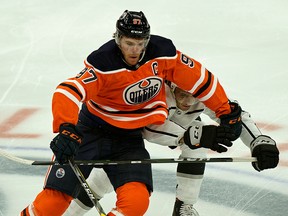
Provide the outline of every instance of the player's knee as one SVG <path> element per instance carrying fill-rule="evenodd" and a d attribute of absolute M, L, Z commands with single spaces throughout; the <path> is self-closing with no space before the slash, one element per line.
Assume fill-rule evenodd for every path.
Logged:
<path fill-rule="evenodd" d="M 140 216 L 145 215 L 143 214 L 147 211 L 149 204 L 149 200 L 150 194 L 145 184 L 138 182 L 129 182 L 131 183 L 127 183 L 120 187 L 116 190 L 117 196 L 117 200 L 116 205 L 119 210 L 123 215 L 128 216 L 136 216 L 134 215 Z"/>
<path fill-rule="evenodd" d="M 54 215 L 55 216 L 61 216 L 65 211 L 68 207 L 73 197 L 70 196 L 62 192 L 55 190 L 47 188 L 40 193 L 38 195 L 34 201 L 33 204 L 33 213 L 34 211 L 35 215 L 48 216 Z"/>

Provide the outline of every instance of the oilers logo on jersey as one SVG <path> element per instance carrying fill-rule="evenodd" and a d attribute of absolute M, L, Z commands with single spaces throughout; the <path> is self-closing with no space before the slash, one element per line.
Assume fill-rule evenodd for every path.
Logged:
<path fill-rule="evenodd" d="M 124 91 L 124 100 L 127 104 L 131 104 L 131 105 L 135 104 L 139 104 L 149 100 L 155 97 L 159 92 L 162 86 L 163 82 L 161 78 L 157 77 L 149 77 L 145 79 L 143 79 L 134 84 L 127 87 Z"/>

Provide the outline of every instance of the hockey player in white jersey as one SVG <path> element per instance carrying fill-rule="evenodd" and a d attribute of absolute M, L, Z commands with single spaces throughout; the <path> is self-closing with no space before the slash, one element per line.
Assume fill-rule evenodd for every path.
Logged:
<path fill-rule="evenodd" d="M 214 113 L 206 107 L 189 93 L 182 90 L 173 84 L 168 83 L 166 87 L 167 98 L 167 102 L 169 106 L 169 116 L 166 122 L 161 125 L 151 125 L 143 130 L 143 137 L 150 142 L 172 147 L 171 148 L 179 146 L 181 150 L 181 157 L 185 158 L 206 157 L 207 148 L 221 153 L 228 150 L 224 145 L 219 145 L 209 141 L 213 134 L 214 125 L 204 125 L 200 118 L 200 114 L 203 113 L 207 115 L 216 122 L 223 124 L 220 120 L 216 118 Z M 251 151 L 251 155 L 257 158 L 257 162 L 253 162 L 252 165 L 257 171 L 276 167 L 279 160 L 279 153 L 275 141 L 268 136 L 262 134 L 248 112 L 241 110 L 240 106 L 235 101 L 230 103 L 234 108 L 233 116 L 227 116 L 227 124 L 232 120 L 237 120 L 239 116 L 242 120 L 242 131 L 236 128 L 236 132 L 243 142 Z M 179 163 L 177 167 L 177 173 L 176 198 L 172 216 L 195 216 L 199 215 L 193 205 L 197 202 L 199 195 L 205 168 L 205 163 L 193 164 Z M 103 170 L 99 169 L 94 169 L 87 180 L 90 186 L 95 192 L 100 200 L 106 193 L 114 191 L 107 176 Z M 83 215 L 93 206 L 84 190 L 79 194 L 78 199 L 73 201 L 63 216 L 79 215 Z"/>

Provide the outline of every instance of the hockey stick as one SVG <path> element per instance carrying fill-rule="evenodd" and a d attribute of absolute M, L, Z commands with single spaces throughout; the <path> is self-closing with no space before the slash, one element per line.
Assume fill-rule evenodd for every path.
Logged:
<path fill-rule="evenodd" d="M 100 216 L 106 216 L 106 215 L 102 207 L 96 198 L 93 191 L 90 187 L 82 173 L 77 164 L 76 164 L 72 161 L 69 160 L 69 164 L 71 168 L 77 177 L 82 186 L 86 192 L 91 201 L 94 205 L 98 212 Z M 32 165 L 34 161 L 21 158 L 8 153 L 5 151 L 1 149 L 0 150 L 0 156 L 4 156 L 6 158 L 21 164 L 30 165 Z"/>
<path fill-rule="evenodd" d="M 163 163 L 198 163 L 221 162 L 255 162 L 258 160 L 254 157 L 220 157 L 216 158 L 217 157 L 213 158 L 161 158 L 151 159 L 129 160 L 76 160 L 73 162 L 78 165 L 94 165 L 92 166 L 101 165 L 99 166 L 106 165 L 110 165 L 133 164 L 140 164 Z M 6 151 L 0 149 L 0 156 L 3 156 L 11 160 L 22 164 L 31 165 L 60 165 L 55 161 L 36 161 L 25 159 L 18 157 L 6 152 Z M 68 165 L 70 164 L 65 164 Z"/>
<path fill-rule="evenodd" d="M 21 164 L 32 165 L 33 161 L 31 160 L 24 159 L 16 156 L 5 151 L 1 149 L 0 150 L 0 156 L 2 156 L 8 159 Z"/>
<path fill-rule="evenodd" d="M 162 158 L 150 159 L 128 160 L 74 160 L 75 164 L 80 165 L 91 165 L 95 166 L 112 165 L 134 164 L 142 164 L 163 163 L 198 163 L 219 162 L 253 162 L 257 161 L 257 159 L 253 157 L 226 157 L 220 158 L 222 157 L 218 158 Z M 59 164 L 55 161 L 35 161 L 30 165 L 56 165 Z"/>
<path fill-rule="evenodd" d="M 103 209 L 102 207 L 96 198 L 96 197 L 93 191 L 90 187 L 82 173 L 77 164 L 73 163 L 75 162 L 71 160 L 69 160 L 69 164 L 71 168 L 77 177 L 83 188 L 87 194 L 93 204 L 98 212 L 100 216 L 106 216 L 106 214 Z"/>

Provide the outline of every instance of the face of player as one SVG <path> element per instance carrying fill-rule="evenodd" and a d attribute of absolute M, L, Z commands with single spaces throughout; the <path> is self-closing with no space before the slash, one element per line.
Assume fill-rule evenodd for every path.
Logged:
<path fill-rule="evenodd" d="M 176 87 L 174 91 L 175 98 L 176 102 L 178 108 L 184 111 L 187 111 L 190 107 L 190 106 L 194 104 L 196 100 L 191 94 L 177 87 Z"/>
<path fill-rule="evenodd" d="M 139 39 L 129 38 L 124 36 L 120 38 L 119 44 L 119 48 L 121 49 L 124 59 L 129 65 L 133 66 L 137 64 L 140 58 L 143 51 L 144 51 L 147 40 L 145 39 Z"/>

